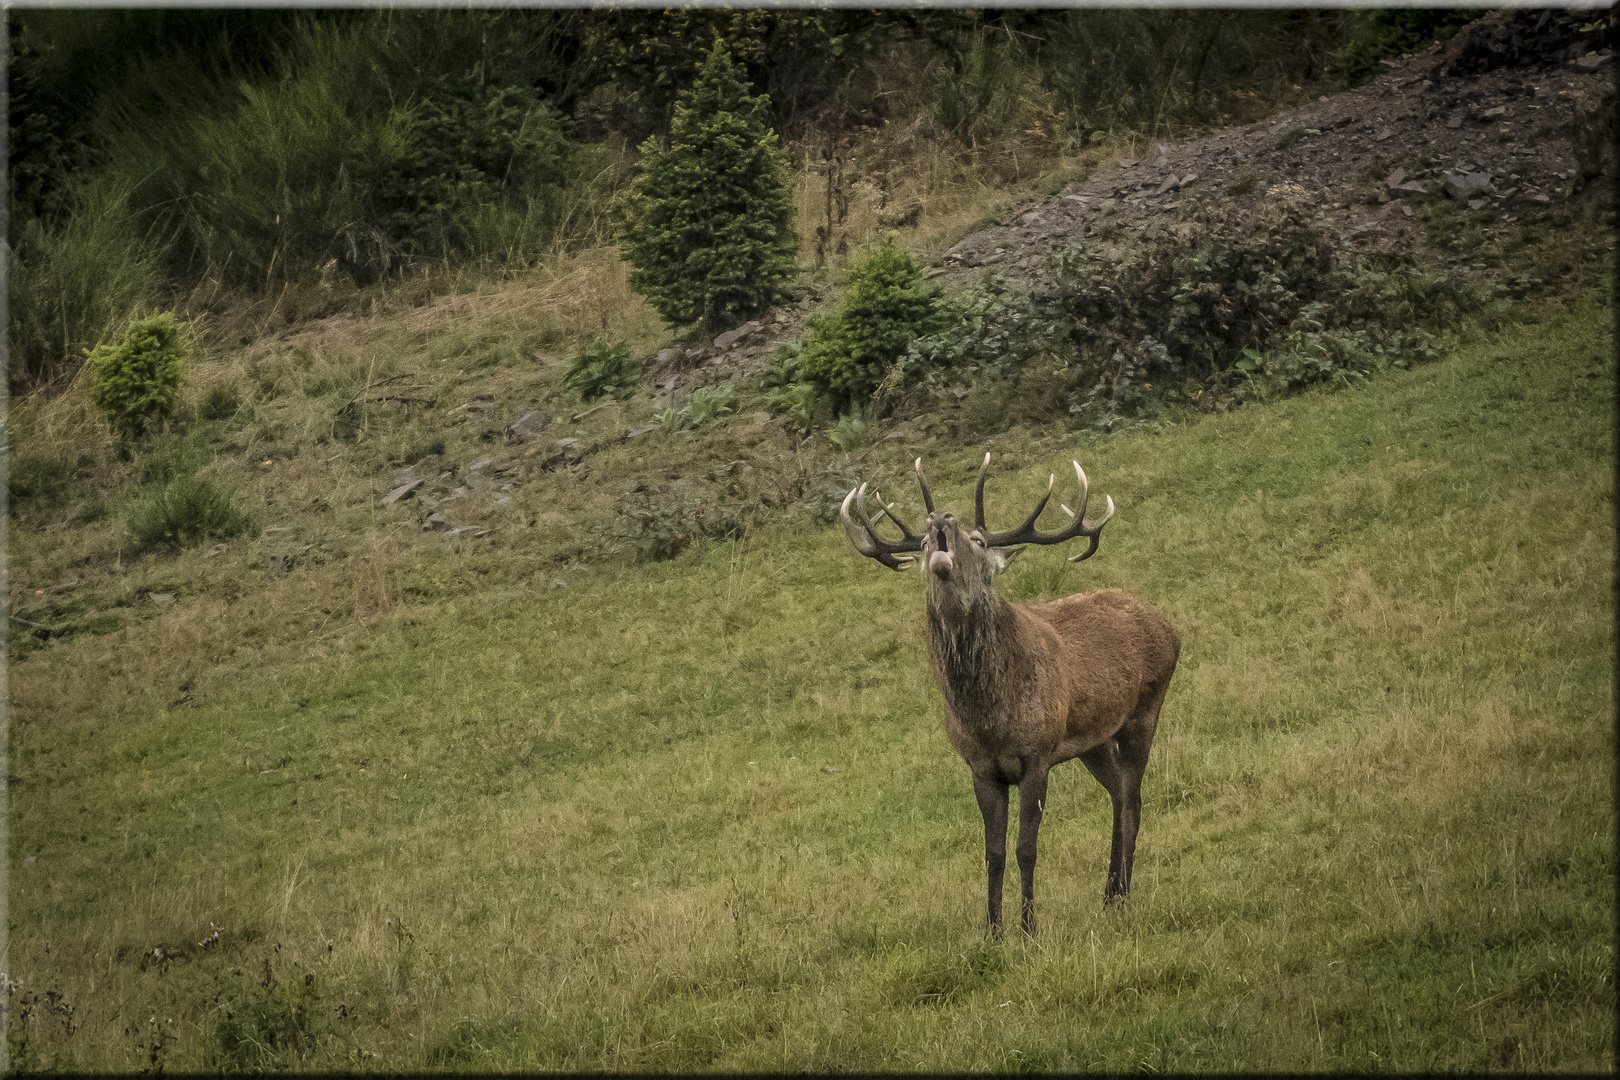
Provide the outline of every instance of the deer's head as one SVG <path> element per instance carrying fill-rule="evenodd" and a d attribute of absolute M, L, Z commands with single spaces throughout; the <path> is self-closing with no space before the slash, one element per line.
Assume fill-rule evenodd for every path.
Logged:
<path fill-rule="evenodd" d="M 1115 511 L 1111 498 L 1107 498 L 1107 511 L 1099 521 L 1084 520 L 1089 484 L 1078 462 L 1074 463 L 1079 486 L 1078 511 L 1061 508 L 1072 517 L 1068 527 L 1053 533 L 1040 533 L 1033 526 L 1050 499 L 1055 476 L 1049 479 L 1048 490 L 1021 526 L 1003 533 L 987 530 L 984 519 L 984 486 L 990 460 L 988 452 L 980 467 L 975 498 L 975 524 L 970 530 L 950 512 L 936 510 L 923 474 L 921 457 L 915 466 L 927 513 L 923 534 L 912 533 L 875 491 L 881 509 L 871 514 L 866 506 L 866 483 L 846 495 L 840 514 L 848 538 L 857 551 L 897 571 L 916 562 L 927 582 L 931 600 L 948 608 L 970 608 L 990 592 L 992 579 L 1027 545 L 1057 544 L 1081 536 L 1090 540 L 1087 550 L 1069 559 L 1081 562 L 1097 551 L 1101 529 Z M 903 533 L 899 541 L 885 539 L 876 532 L 876 524 L 885 517 Z M 860 514 L 861 524 L 853 520 L 850 514 L 852 502 Z"/>

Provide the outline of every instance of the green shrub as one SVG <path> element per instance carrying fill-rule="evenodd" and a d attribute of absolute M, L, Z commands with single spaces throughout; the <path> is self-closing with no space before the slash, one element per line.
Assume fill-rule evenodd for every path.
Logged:
<path fill-rule="evenodd" d="M 1332 68 L 1342 86 L 1354 86 L 1377 74 L 1379 59 L 1407 53 L 1416 53 L 1428 48 L 1433 42 L 1449 40 L 1464 25 L 1488 14 L 1488 8 L 1433 9 L 1429 8 L 1385 8 L 1356 11 L 1351 14 L 1351 28 L 1349 42 L 1333 57 Z"/>
<path fill-rule="evenodd" d="M 922 276 L 908 254 L 896 248 L 892 239 L 886 240 L 848 273 L 841 309 L 834 315 L 820 315 L 811 319 L 811 335 L 798 358 L 801 377 L 830 397 L 840 414 L 870 399 L 889 371 L 905 355 L 913 339 L 939 330 L 946 324 L 938 289 L 924 284 Z"/>
<path fill-rule="evenodd" d="M 250 516 L 238 508 L 230 491 L 203 477 L 182 474 L 155 484 L 131 501 L 126 520 L 130 534 L 137 547 L 144 550 L 165 546 L 176 547 L 210 538 L 226 538 L 248 532 L 254 526 Z"/>
<path fill-rule="evenodd" d="M 235 418 L 243 412 L 244 404 L 234 387 L 214 386 L 198 406 L 198 418 L 207 421 L 227 421 Z"/>
<path fill-rule="evenodd" d="M 167 418 L 177 401 L 185 367 L 191 353 L 190 329 L 169 312 L 159 312 L 131 322 L 118 345 L 100 344 L 87 358 L 94 377 L 94 403 L 106 414 L 113 429 L 125 439 L 134 439 L 145 433 L 151 425 Z"/>
<path fill-rule="evenodd" d="M 900 366 L 917 377 L 971 387 L 961 409 L 959 431 L 973 437 L 996 430 L 1016 417 L 1034 419 L 1056 406 L 1085 424 L 1107 427 L 1120 418 L 1149 418 L 1173 400 L 1211 404 L 1242 381 L 1263 392 L 1287 393 L 1326 380 L 1352 381 L 1377 368 L 1421 362 L 1435 357 L 1433 334 L 1418 325 L 1453 327 L 1480 312 L 1482 301 L 1453 277 L 1420 274 L 1405 264 L 1376 263 L 1345 251 L 1323 219 L 1297 199 L 1277 198 L 1258 221 L 1243 219 L 1235 208 L 1189 202 L 1179 222 L 1149 225 L 1111 254 L 1100 247 L 1077 249 L 1054 264 L 1055 289 L 1033 296 L 1019 294 L 991 274 L 970 294 L 946 304 L 944 328 L 912 341 Z"/>
<path fill-rule="evenodd" d="M 1044 336 L 1050 338 L 1056 333 L 1026 292 L 1009 287 L 1003 276 L 988 272 L 974 291 L 942 305 L 939 329 L 911 340 L 902 363 L 906 369 L 925 375 L 945 375 L 953 381 L 998 383 L 1014 365 L 1020 366 L 1043 346 Z"/>
<path fill-rule="evenodd" d="M 693 85 L 679 96 L 667 145 L 651 139 L 642 145 L 643 162 L 632 203 L 632 223 L 624 237 L 624 253 L 634 267 L 630 282 L 666 320 L 679 325 L 698 323 L 714 328 L 737 324 L 776 300 L 793 269 L 797 242 L 789 183 L 773 132 L 766 126 L 766 97 L 749 94 L 739 69 L 718 37 Z"/>
<path fill-rule="evenodd" d="M 608 396 L 618 400 L 626 400 L 634 394 L 637 386 L 637 373 L 627 344 L 621 343 L 611 346 L 601 343 L 596 344 L 574 357 L 564 377 L 564 384 L 579 394 L 587 402 Z"/>
<path fill-rule="evenodd" d="M 964 146 L 976 150 L 992 146 L 1028 128 L 1043 96 L 1035 69 L 1021 50 L 1000 35 L 991 36 L 981 25 L 969 37 L 965 47 L 955 51 L 950 62 L 936 67 L 930 90 L 935 122 Z"/>

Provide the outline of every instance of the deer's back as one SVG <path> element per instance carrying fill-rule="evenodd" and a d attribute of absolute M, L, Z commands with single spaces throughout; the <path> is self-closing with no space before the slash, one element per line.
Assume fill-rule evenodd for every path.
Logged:
<path fill-rule="evenodd" d="M 1118 590 L 1104 589 L 1049 602 L 1023 605 L 1023 611 L 1049 625 L 1060 641 L 1061 667 L 1067 678 L 1069 703 L 1064 742 L 1084 749 L 1111 736 L 1140 703 L 1163 692 L 1175 668 L 1180 648 L 1179 636 L 1163 617 L 1142 601 Z"/>

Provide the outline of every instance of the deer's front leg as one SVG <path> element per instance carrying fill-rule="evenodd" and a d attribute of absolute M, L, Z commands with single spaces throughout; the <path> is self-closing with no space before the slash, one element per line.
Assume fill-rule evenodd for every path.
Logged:
<path fill-rule="evenodd" d="M 1037 841 L 1046 795 L 1048 772 L 1043 768 L 1031 766 L 1019 784 L 1020 822 L 1016 853 L 1021 879 L 1022 909 L 1021 925 L 1025 933 L 1033 935 L 1035 931 L 1033 884 L 1037 853 Z"/>
<path fill-rule="evenodd" d="M 988 880 L 988 924 L 992 935 L 999 937 L 1002 929 L 1002 899 L 1008 819 L 1008 785 L 1002 781 L 983 776 L 974 771 L 974 790 L 985 826 L 985 856 Z"/>

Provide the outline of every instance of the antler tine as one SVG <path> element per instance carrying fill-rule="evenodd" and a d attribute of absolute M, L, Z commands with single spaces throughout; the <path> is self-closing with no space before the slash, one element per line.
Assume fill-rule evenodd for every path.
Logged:
<path fill-rule="evenodd" d="M 982 533 L 986 528 L 984 510 L 984 487 L 991 456 L 990 452 L 986 452 L 979 470 L 975 496 L 975 528 Z"/>
<path fill-rule="evenodd" d="M 897 558 L 897 554 L 921 551 L 921 538 L 913 534 L 884 506 L 878 514 L 869 514 L 865 502 L 867 484 L 862 483 L 859 487 L 850 491 L 841 505 L 840 516 L 847 537 L 856 550 L 893 570 L 904 570 L 910 560 Z M 875 521 L 882 516 L 887 516 L 901 528 L 905 536 L 898 542 L 885 540 L 874 531 Z M 864 524 L 857 525 L 850 515 L 851 502 L 856 504 Z"/>
<path fill-rule="evenodd" d="M 913 465 L 921 488 L 927 514 L 933 514 L 935 509 L 930 493 L 923 475 L 922 462 L 922 457 L 919 456 Z"/>
<path fill-rule="evenodd" d="M 1084 535 L 1089 537 L 1090 542 L 1086 551 L 1080 554 L 1070 557 L 1067 561 L 1076 562 L 1085 560 L 1097 551 L 1099 545 L 1101 528 L 1114 513 L 1114 505 L 1110 496 L 1105 496 L 1107 503 L 1107 511 L 1103 518 L 1094 525 L 1089 527 L 1090 531 L 1082 530 L 1078 535 Z"/>
<path fill-rule="evenodd" d="M 886 517 L 897 527 L 901 530 L 904 539 L 908 541 L 920 540 L 919 536 L 913 533 L 904 522 L 892 513 L 894 503 L 886 503 L 880 492 L 874 489 L 873 493 L 880 503 L 880 511 L 872 516 L 869 525 L 874 526 L 879 516 Z"/>
<path fill-rule="evenodd" d="M 1108 512 L 1100 521 L 1087 522 L 1084 517 L 1088 499 L 1089 482 L 1080 466 L 1074 462 L 1079 488 L 1078 511 L 1070 511 L 1072 521 L 1066 528 L 1056 533 L 1044 534 L 1035 529 L 1035 523 L 1049 500 L 1056 477 L 1050 477 L 1047 491 L 1025 522 L 1017 528 L 1004 533 L 989 534 L 985 537 L 986 545 L 993 547 L 1003 547 L 1018 544 L 1050 545 L 1060 543 L 1079 536 L 1089 537 L 1093 540 L 1087 552 L 1070 561 L 1080 561 L 1095 552 L 1101 528 L 1114 512 L 1112 500 L 1108 498 Z"/>

